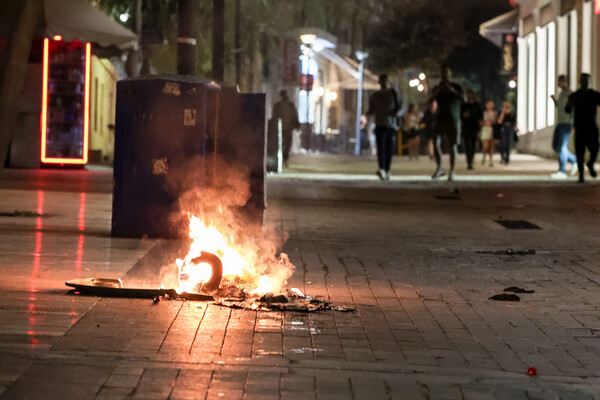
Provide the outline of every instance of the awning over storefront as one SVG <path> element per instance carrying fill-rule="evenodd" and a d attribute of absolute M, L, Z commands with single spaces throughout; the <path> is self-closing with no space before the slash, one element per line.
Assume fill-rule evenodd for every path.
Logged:
<path fill-rule="evenodd" d="M 46 33 L 48 36 L 61 35 L 65 41 L 69 41 L 77 39 L 83 42 L 93 42 L 105 47 L 113 45 L 121 48 L 130 46 L 137 41 L 136 35 L 131 31 L 122 26 L 95 7 L 91 6 L 86 0 L 44 0 L 44 9 L 46 20 Z"/>
<path fill-rule="evenodd" d="M 519 12 L 518 8 L 516 8 L 506 13 L 487 21 L 480 25 L 479 34 L 489 40 L 497 46 L 502 47 L 502 38 L 505 33 L 517 33 Z"/>
<path fill-rule="evenodd" d="M 329 49 L 324 49 L 318 53 L 318 54 L 334 63 L 338 69 L 338 82 L 330 82 L 330 86 L 335 88 L 357 90 L 358 88 L 358 80 L 359 76 L 358 69 L 358 63 L 348 57 L 343 57 Z M 378 83 L 378 77 L 367 69 L 364 69 L 363 82 L 363 90 L 378 90 L 380 87 Z"/>
<path fill-rule="evenodd" d="M 50 37 L 58 34 L 66 41 L 77 39 L 83 42 L 91 42 L 104 47 L 115 46 L 119 48 L 125 48 L 137 43 L 137 36 L 131 31 L 116 22 L 99 9 L 91 5 L 85 0 L 44 0 L 43 11 L 43 16 L 35 35 Z M 18 16 L 20 1 L 2 1 L 0 8 L 0 37 L 6 37 L 10 34 L 12 25 Z"/>

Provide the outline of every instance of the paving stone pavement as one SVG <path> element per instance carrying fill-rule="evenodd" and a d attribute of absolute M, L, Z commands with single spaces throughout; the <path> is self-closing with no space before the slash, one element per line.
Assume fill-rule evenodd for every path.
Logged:
<path fill-rule="evenodd" d="M 289 236 L 283 248 L 297 268 L 288 285 L 336 303 L 349 303 L 357 308 L 354 312 L 321 311 L 316 313 L 252 311 L 226 308 L 207 302 L 104 298 L 68 295 L 63 281 L 80 276 L 123 276 L 159 241 L 110 238 L 111 194 L 0 189 L 0 211 L 29 210 L 47 214 L 42 217 L 0 217 L 0 399 L 499 399 L 600 399 L 600 229 L 598 225 L 600 186 L 565 183 L 421 183 L 292 179 L 284 176 L 268 178 L 269 204 L 265 221 Z M 508 286 L 526 287 L 536 293 L 521 294 L 519 303 L 488 300 Z M 535 230 L 507 230 L 494 220 L 527 220 L 542 228 Z M 527 376 L 528 367 L 536 367 L 537 376 Z"/>

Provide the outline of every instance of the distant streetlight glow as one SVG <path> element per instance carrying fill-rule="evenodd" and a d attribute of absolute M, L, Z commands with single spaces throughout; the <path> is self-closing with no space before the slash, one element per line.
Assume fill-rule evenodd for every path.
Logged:
<path fill-rule="evenodd" d="M 515 80 L 510 80 L 512 81 L 509 81 L 508 85 L 510 89 L 512 89 L 516 88 L 517 85 Z"/>
<path fill-rule="evenodd" d="M 424 90 L 424 86 L 423 84 L 419 84 L 417 88 L 419 92 L 422 92 Z"/>
<path fill-rule="evenodd" d="M 55 35 L 53 38 L 53 40 L 57 41 L 61 41 L 62 40 L 62 36 L 60 35 Z"/>
<path fill-rule="evenodd" d="M 420 73 L 419 75 L 419 79 L 421 80 L 425 80 L 426 76 L 425 73 Z"/>
<path fill-rule="evenodd" d="M 328 93 L 327 97 L 330 101 L 334 101 L 336 100 L 338 96 L 337 92 L 333 91 Z"/>
<path fill-rule="evenodd" d="M 129 13 L 121 13 L 119 17 L 120 21 L 124 23 L 127 22 L 130 16 Z"/>
<path fill-rule="evenodd" d="M 317 43 L 313 45 L 312 48 L 315 52 L 321 52 L 319 51 L 323 50 L 323 46 L 320 44 Z"/>
<path fill-rule="evenodd" d="M 300 36 L 300 40 L 306 45 L 310 45 L 309 46 L 316 40 L 317 36 L 314 34 L 304 34 Z"/>
<path fill-rule="evenodd" d="M 323 87 L 317 87 L 315 90 L 316 95 L 320 97 L 323 96 L 325 91 Z"/>

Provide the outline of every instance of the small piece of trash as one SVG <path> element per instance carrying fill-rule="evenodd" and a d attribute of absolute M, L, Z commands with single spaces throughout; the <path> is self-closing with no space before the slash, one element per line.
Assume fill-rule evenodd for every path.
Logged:
<path fill-rule="evenodd" d="M 529 367 L 527 371 L 527 375 L 532 376 L 536 376 L 537 374 L 537 369 L 534 367 Z"/>
<path fill-rule="evenodd" d="M 503 290 L 504 292 L 521 293 L 533 293 L 536 291 L 532 290 L 528 290 L 524 288 L 513 286 L 506 288 Z"/>
<path fill-rule="evenodd" d="M 159 302 L 160 302 L 160 297 L 158 296 L 154 296 L 153 299 L 153 303 L 156 304 Z"/>
<path fill-rule="evenodd" d="M 287 292 L 290 297 L 302 298 L 306 298 L 307 296 L 301 292 L 298 288 L 290 288 L 292 289 L 288 289 Z"/>
<path fill-rule="evenodd" d="M 516 301 L 516 302 L 520 301 L 520 297 L 514 294 L 508 294 L 504 293 L 502 294 L 498 294 L 493 296 L 489 298 L 490 300 L 505 301 Z"/>

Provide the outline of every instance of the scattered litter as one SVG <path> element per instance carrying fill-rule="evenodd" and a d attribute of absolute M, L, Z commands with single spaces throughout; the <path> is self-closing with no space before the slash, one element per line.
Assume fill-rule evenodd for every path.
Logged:
<path fill-rule="evenodd" d="M 508 294 L 504 293 L 502 294 L 498 294 L 493 296 L 489 298 L 490 300 L 505 301 L 516 301 L 516 302 L 520 301 L 520 297 L 514 294 Z"/>
<path fill-rule="evenodd" d="M 335 305 L 323 300 L 309 297 L 292 299 L 284 295 L 271 296 L 264 296 L 259 299 L 222 299 L 215 302 L 216 305 L 237 309 L 241 309 L 267 311 L 271 310 L 280 311 L 313 312 L 324 310 L 330 310 L 344 312 L 356 311 L 356 308 L 348 305 Z"/>
<path fill-rule="evenodd" d="M 160 302 L 160 297 L 158 296 L 154 296 L 153 299 L 153 303 L 156 304 L 159 302 Z"/>
<path fill-rule="evenodd" d="M 503 291 L 505 292 L 522 293 L 533 293 L 536 291 L 532 290 L 529 290 L 522 288 L 514 286 L 510 286 L 512 287 L 505 288 Z"/>
<path fill-rule="evenodd" d="M 35 212 L 29 211 L 22 211 L 16 210 L 12 213 L 8 212 L 0 212 L 0 216 L 3 217 L 26 217 L 35 218 L 44 217 L 48 214 L 43 214 Z"/>
<path fill-rule="evenodd" d="M 278 295 L 274 295 L 270 293 L 266 294 L 261 297 L 260 297 L 259 301 L 266 303 L 290 303 L 289 298 L 282 294 Z"/>
<path fill-rule="evenodd" d="M 532 376 L 536 376 L 537 374 L 537 369 L 534 367 L 529 367 L 527 370 L 527 375 Z"/>
<path fill-rule="evenodd" d="M 531 249 L 515 250 L 511 248 L 510 248 L 506 250 L 496 250 L 498 251 L 485 250 L 477 251 L 477 253 L 482 254 L 506 255 L 533 255 L 537 254 L 535 249 Z"/>

